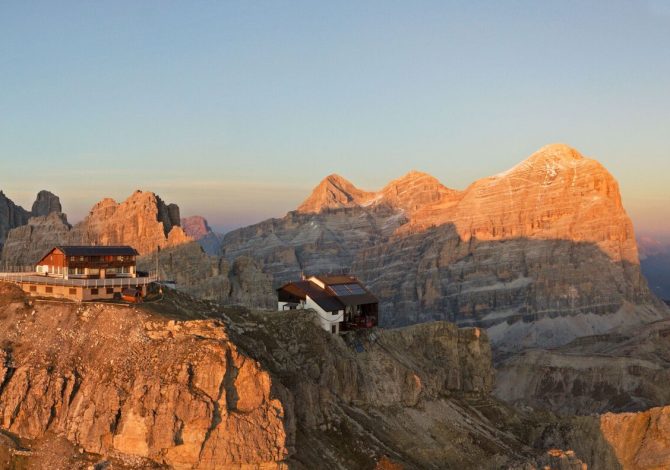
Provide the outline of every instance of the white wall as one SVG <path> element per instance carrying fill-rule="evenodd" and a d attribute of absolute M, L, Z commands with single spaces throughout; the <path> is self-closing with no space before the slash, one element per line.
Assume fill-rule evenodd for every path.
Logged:
<path fill-rule="evenodd" d="M 306 308 L 315 310 L 320 323 L 322 328 L 328 332 L 332 332 L 332 325 L 336 325 L 336 334 L 340 329 L 340 323 L 343 321 L 344 313 L 343 311 L 339 311 L 334 315 L 324 310 L 315 302 L 308 296 L 306 297 L 305 308 Z"/>

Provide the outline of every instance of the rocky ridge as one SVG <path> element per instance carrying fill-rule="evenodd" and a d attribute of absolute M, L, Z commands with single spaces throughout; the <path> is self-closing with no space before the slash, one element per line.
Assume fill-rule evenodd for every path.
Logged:
<path fill-rule="evenodd" d="M 95 205 L 85 219 L 74 226 L 70 226 L 64 214 L 53 212 L 45 216 L 36 216 L 29 219 L 25 225 L 14 229 L 9 232 L 2 254 L 2 262 L 12 266 L 26 266 L 34 263 L 53 246 L 60 244 L 131 245 L 142 255 L 155 251 L 158 247 L 165 248 L 193 241 L 184 232 L 180 226 L 179 207 L 174 204 L 165 204 L 155 193 L 137 191 L 120 204 L 107 197 Z"/>

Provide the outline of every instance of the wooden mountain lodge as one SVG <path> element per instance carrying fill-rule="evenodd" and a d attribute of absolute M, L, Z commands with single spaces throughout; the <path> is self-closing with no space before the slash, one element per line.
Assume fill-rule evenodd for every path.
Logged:
<path fill-rule="evenodd" d="M 65 298 L 78 301 L 124 298 L 134 302 L 140 301 L 147 294 L 147 285 L 155 281 L 155 277 L 138 277 L 136 266 L 137 251 L 129 246 L 55 246 L 36 263 L 34 273 L 4 274 L 4 279 L 20 284 L 23 290 L 30 295 L 37 296 Z"/>
<path fill-rule="evenodd" d="M 313 276 L 285 284 L 277 290 L 279 310 L 304 309 L 312 309 L 316 311 L 322 328 L 334 334 L 349 330 L 375 327 L 378 323 L 378 300 L 359 280 L 352 276 L 340 275 L 333 276 Z"/>
<path fill-rule="evenodd" d="M 36 263 L 36 272 L 65 279 L 101 279 L 121 277 L 136 278 L 136 258 L 139 254 L 135 249 L 129 246 L 57 246 L 52 249 L 41 259 Z"/>

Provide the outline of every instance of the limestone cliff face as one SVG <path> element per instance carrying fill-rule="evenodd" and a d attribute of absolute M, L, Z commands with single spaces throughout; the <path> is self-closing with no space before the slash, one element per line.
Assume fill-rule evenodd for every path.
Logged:
<path fill-rule="evenodd" d="M 11 199 L 7 198 L 4 192 L 0 191 L 0 247 L 4 244 L 7 234 L 11 229 L 25 224 L 30 217 L 30 213 L 21 207 L 16 205 Z"/>
<path fill-rule="evenodd" d="M 47 215 L 31 217 L 25 225 L 11 230 L 2 251 L 2 263 L 14 267 L 29 266 L 38 261 L 50 249 L 55 245 L 67 243 L 70 238 L 71 227 L 64 213 L 53 212 Z"/>
<path fill-rule="evenodd" d="M 71 240 L 79 240 L 83 244 L 120 245 L 132 245 L 141 254 L 147 254 L 157 249 L 180 244 L 191 240 L 183 231 L 179 225 L 180 221 L 178 208 L 175 204 L 166 205 L 155 193 L 137 191 L 122 203 L 117 203 L 111 199 L 105 199 L 95 205 L 87 217 L 73 228 Z"/>
<path fill-rule="evenodd" d="M 31 212 L 31 216 L 35 217 L 42 216 L 46 216 L 53 212 L 61 213 L 62 211 L 60 200 L 57 196 L 50 192 L 42 189 L 37 195 L 37 198 L 33 204 Z"/>
<path fill-rule="evenodd" d="M 223 305 L 242 305 L 254 308 L 274 308 L 276 304 L 276 293 L 273 289 L 271 278 L 263 272 L 257 261 L 251 258 L 242 256 L 231 262 L 225 259 L 209 256 L 196 241 L 162 250 L 158 256 L 158 269 L 162 279 L 175 281 L 177 289 L 199 298 L 215 301 Z M 138 269 L 149 271 L 156 269 L 156 253 L 138 258 Z"/>
<path fill-rule="evenodd" d="M 27 304 L 3 286 L 0 364 L 0 427 L 22 438 L 39 440 L 47 433 L 62 436 L 87 452 L 105 455 L 123 454 L 147 459 L 176 468 L 239 468 L 243 465 L 262 465 L 266 468 L 283 468 L 281 463 L 289 456 L 294 437 L 292 411 L 286 390 L 253 360 L 241 352 L 229 339 L 222 323 L 214 321 L 175 322 L 153 317 L 150 313 L 111 305 Z M 16 296 L 8 301 L 7 294 Z"/>
<path fill-rule="evenodd" d="M 658 470 L 670 468 L 670 406 L 660 408 L 653 408 L 643 412 L 635 413 L 609 413 L 602 416 L 600 420 L 602 432 L 608 442 L 613 448 L 619 461 L 625 470 Z"/>
<path fill-rule="evenodd" d="M 486 326 L 496 347 L 513 350 L 536 346 L 560 346 L 581 335 L 602 333 L 618 325 L 663 318 L 669 312 L 651 293 L 640 271 L 637 249 L 631 223 L 623 208 L 617 183 L 602 165 L 563 144 L 546 146 L 507 172 L 477 181 L 461 192 L 446 188 L 430 176 L 414 171 L 377 192 L 360 191 L 341 177 L 330 175 L 295 212 L 226 234 L 221 252 L 231 261 L 242 255 L 256 258 L 273 278 L 274 286 L 305 273 L 350 271 L 362 279 L 381 299 L 382 325 L 402 325 L 443 318 L 465 325 Z"/>
<path fill-rule="evenodd" d="M 2 255 L 2 261 L 13 266 L 24 266 L 33 264 L 47 251 L 55 245 L 66 244 L 131 245 L 142 255 L 155 251 L 158 247 L 165 248 L 192 241 L 180 227 L 179 208 L 173 204 L 167 205 L 155 193 L 137 191 L 120 204 L 111 199 L 106 198 L 96 204 L 84 220 L 71 228 L 64 215 L 55 211 L 45 216 L 37 216 L 30 219 L 24 227 L 20 227 L 9 232 Z M 42 199 L 55 208 L 55 202 L 46 195 Z M 45 204 L 38 204 L 41 210 Z"/>
<path fill-rule="evenodd" d="M 502 361 L 497 367 L 496 388 L 495 393 L 497 397 L 510 403 L 555 411 L 564 414 L 590 414 L 608 412 L 640 411 L 656 406 L 670 404 L 670 391 L 665 385 L 670 379 L 670 345 L 667 339 L 670 335 L 670 320 L 662 320 L 642 326 L 620 327 L 610 334 L 582 337 L 560 348 L 549 350 L 531 350 Z M 626 315 L 634 314 L 630 310 Z"/>
<path fill-rule="evenodd" d="M 60 213 L 62 209 L 59 198 L 50 192 L 44 190 L 39 192 L 30 212 L 19 206 L 6 197 L 4 193 L 0 190 L 0 250 L 4 244 L 9 231 L 14 228 L 27 224 L 30 217 L 41 216 L 46 216 L 53 212 Z"/>

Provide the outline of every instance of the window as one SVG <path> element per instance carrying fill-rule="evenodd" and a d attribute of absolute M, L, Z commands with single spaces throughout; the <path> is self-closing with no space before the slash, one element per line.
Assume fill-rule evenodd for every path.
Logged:
<path fill-rule="evenodd" d="M 76 261 L 76 257 L 75 256 L 71 256 L 70 255 L 69 260 L 72 262 Z"/>
<path fill-rule="evenodd" d="M 76 295 L 77 291 L 76 292 L 76 288 L 69 288 L 69 294 L 72 295 Z"/>
<path fill-rule="evenodd" d="M 45 289 L 45 292 L 48 293 L 53 293 L 53 287 L 49 286 L 48 285 Z"/>
<path fill-rule="evenodd" d="M 337 324 L 332 324 L 331 327 L 331 332 L 332 334 L 336 334 L 337 332 Z"/>
<path fill-rule="evenodd" d="M 37 290 L 37 286 L 35 285 L 31 285 L 29 289 L 31 293 L 32 292 L 36 292 Z"/>
<path fill-rule="evenodd" d="M 113 294 L 114 292 L 114 288 L 112 287 L 107 287 L 106 289 L 106 293 L 109 294 Z"/>

